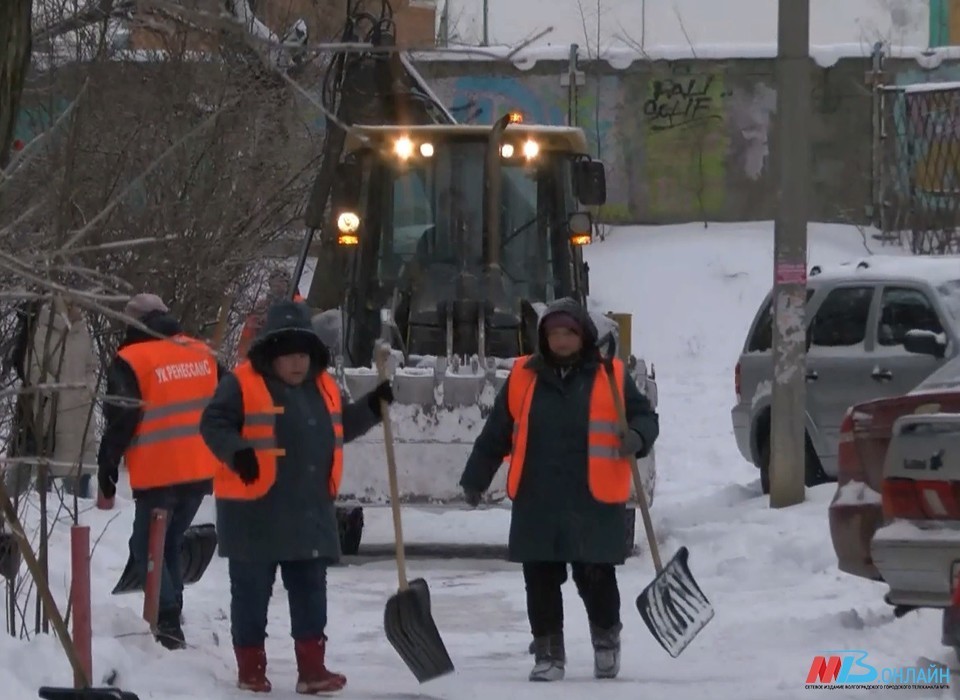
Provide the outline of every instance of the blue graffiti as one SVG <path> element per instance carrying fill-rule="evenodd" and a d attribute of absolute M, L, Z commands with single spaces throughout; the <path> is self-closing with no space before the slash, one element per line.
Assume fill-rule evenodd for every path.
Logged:
<path fill-rule="evenodd" d="M 508 111 L 522 111 L 528 121 L 549 125 L 561 125 L 565 123 L 565 114 L 559 106 L 545 101 L 521 81 L 515 78 L 499 76 L 463 76 L 456 80 L 451 108 L 457 111 L 456 118 L 465 123 L 492 124 L 495 120 Z"/>

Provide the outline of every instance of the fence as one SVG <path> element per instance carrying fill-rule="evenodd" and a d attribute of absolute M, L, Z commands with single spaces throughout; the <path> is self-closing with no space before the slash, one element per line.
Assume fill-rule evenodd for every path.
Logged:
<path fill-rule="evenodd" d="M 880 222 L 884 238 L 889 241 L 900 240 L 916 254 L 947 254 L 960 252 L 960 83 L 942 82 L 880 87 L 880 130 L 879 139 L 880 161 Z"/>

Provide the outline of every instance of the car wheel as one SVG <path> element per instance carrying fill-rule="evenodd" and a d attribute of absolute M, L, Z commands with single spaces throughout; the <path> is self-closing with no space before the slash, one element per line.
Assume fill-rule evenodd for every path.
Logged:
<path fill-rule="evenodd" d="M 625 534 L 626 552 L 628 557 L 634 553 L 636 548 L 635 540 L 636 534 L 636 509 L 630 508 L 625 509 Z"/>
<path fill-rule="evenodd" d="M 804 482 L 807 487 L 815 486 L 832 480 L 823 470 L 818 456 L 808 435 L 805 440 L 805 467 Z M 762 494 L 769 494 L 770 485 L 769 480 L 770 448 L 770 439 L 760 442 L 758 453 Z"/>
<path fill-rule="evenodd" d="M 348 556 L 357 555 L 360 546 L 364 524 L 363 509 L 359 507 L 353 509 L 341 508 L 336 508 L 341 550 L 342 554 Z"/>

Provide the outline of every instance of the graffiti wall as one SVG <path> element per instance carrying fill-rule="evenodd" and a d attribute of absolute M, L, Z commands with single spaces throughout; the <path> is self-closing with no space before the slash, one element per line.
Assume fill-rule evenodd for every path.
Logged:
<path fill-rule="evenodd" d="M 776 94 L 771 81 L 741 76 L 729 66 L 684 62 L 605 72 L 585 68 L 585 84 L 578 89 L 575 110 L 577 124 L 585 131 L 592 156 L 604 160 L 608 175 L 608 201 L 602 215 L 610 221 L 659 222 L 698 219 L 731 219 L 745 187 L 764 187 L 767 174 L 771 125 L 776 110 Z M 488 124 L 507 111 L 522 110 L 530 121 L 551 125 L 567 124 L 569 104 L 568 90 L 560 81 L 565 65 L 506 73 L 475 73 L 476 64 L 464 66 L 466 75 L 437 75 L 430 80 L 439 96 L 462 122 Z"/>

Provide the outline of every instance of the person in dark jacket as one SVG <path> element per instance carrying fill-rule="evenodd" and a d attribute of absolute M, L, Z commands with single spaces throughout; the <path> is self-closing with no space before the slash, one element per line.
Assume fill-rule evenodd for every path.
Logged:
<path fill-rule="evenodd" d="M 207 401 L 224 369 L 200 342 L 183 336 L 181 326 L 158 295 L 138 294 L 127 303 L 125 314 L 143 324 L 152 334 L 130 324 L 107 372 L 107 398 L 102 405 L 105 427 L 98 453 L 98 481 L 101 494 L 108 500 L 115 496 L 121 459 L 125 458 L 136 507 L 132 534 L 129 541 L 131 559 L 145 577 L 147 567 L 149 530 L 152 510 L 159 508 L 167 511 L 167 524 L 161 580 L 159 613 L 155 632 L 157 640 L 169 649 L 185 648 L 185 638 L 181 623 L 183 604 L 183 583 L 180 554 L 184 536 L 206 495 L 211 494 L 215 460 L 198 437 L 186 435 L 172 440 L 158 440 L 174 421 L 199 419 L 199 408 L 194 407 L 191 414 L 177 415 L 175 404 L 186 397 Z M 169 363 L 176 369 L 184 365 L 197 363 L 213 376 L 187 376 L 183 372 L 160 388 L 151 379 Z M 151 407 L 143 404 L 165 401 L 171 404 L 157 420 L 149 420 Z M 147 428 L 155 424 L 157 433 L 151 437 Z M 157 396 L 145 396 L 148 389 Z"/>
<path fill-rule="evenodd" d="M 477 506 L 505 458 L 511 457 L 506 490 L 513 501 L 509 542 L 509 560 L 522 563 L 535 659 L 530 681 L 562 680 L 565 666 L 562 587 L 567 578 L 567 565 L 572 564 L 573 578 L 588 615 L 595 658 L 595 677 L 614 678 L 619 670 L 620 596 L 614 567 L 626 561 L 625 502 L 630 499 L 631 477 L 630 458 L 648 455 L 659 433 L 658 416 L 617 359 L 611 366 L 619 381 L 629 431 L 620 435 L 615 404 L 599 350 L 596 327 L 580 304 L 569 298 L 550 303 L 538 323 L 539 351 L 530 357 L 518 358 L 473 448 L 460 481 L 467 503 Z"/>
<path fill-rule="evenodd" d="M 287 300 L 269 307 L 263 328 L 251 346 L 247 360 L 222 380 L 199 425 L 204 439 L 223 464 L 215 479 L 220 556 L 227 558 L 231 587 L 231 631 L 238 667 L 238 687 L 257 692 L 269 692 L 264 645 L 268 605 L 278 567 L 288 595 L 295 652 L 299 674 L 296 691 L 305 694 L 338 691 L 346 685 L 346 677 L 328 670 L 325 662 L 327 613 L 326 570 L 341 554 L 334 504 L 343 468 L 343 444 L 363 435 L 380 421 L 380 401 L 394 401 L 389 382 L 385 381 L 355 403 L 345 403 L 328 367 L 330 353 L 313 330 L 308 306 Z"/>

